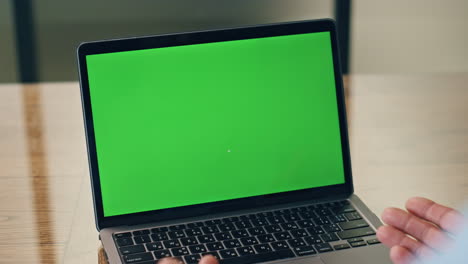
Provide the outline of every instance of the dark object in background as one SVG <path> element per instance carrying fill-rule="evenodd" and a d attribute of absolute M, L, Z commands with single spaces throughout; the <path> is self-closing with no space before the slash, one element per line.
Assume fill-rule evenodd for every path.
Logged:
<path fill-rule="evenodd" d="M 95 38 L 116 38 L 143 35 L 148 35 L 182 31 L 188 31 L 226 27 L 230 27 L 277 22 L 288 20 L 302 20 L 304 15 L 293 10 L 278 8 L 284 2 L 258 0 L 254 1 L 239 1 L 235 3 L 206 1 L 199 1 L 197 5 L 206 5 L 212 7 L 205 10 L 211 15 L 205 17 L 207 21 L 188 21 L 183 12 L 176 13 L 181 17 L 179 25 L 170 25 L 172 21 L 163 21 L 148 23 L 138 30 L 132 29 L 131 25 L 126 28 L 116 25 L 120 33 L 111 33 L 106 30 L 98 36 L 93 36 L 93 33 L 87 32 L 85 36 L 81 36 L 79 32 L 73 31 L 76 36 L 62 43 L 60 47 L 50 47 L 58 53 L 57 58 L 45 61 L 40 57 L 51 58 L 50 56 L 42 56 L 38 47 L 41 46 L 41 38 L 54 42 L 54 37 L 44 35 L 39 25 L 41 9 L 40 2 L 35 3 L 31 0 L 11 0 L 12 7 L 17 54 L 18 82 L 26 83 L 44 81 L 56 81 L 73 80 L 77 77 L 74 68 L 67 66 L 74 64 L 72 50 L 69 58 L 67 46 L 76 46 L 79 42 L 91 40 Z M 343 73 L 348 73 L 349 28 L 351 0 L 335 0 L 335 13 L 338 24 L 339 38 L 341 42 L 340 52 Z M 191 3 L 183 1 L 175 1 L 170 4 L 161 3 L 156 6 L 159 10 L 167 9 L 170 14 L 178 6 L 188 7 Z M 226 9 L 230 9 L 236 15 L 226 20 L 220 20 Z M 194 10 L 194 16 L 197 20 L 201 16 Z M 56 25 L 55 32 L 59 32 L 61 25 Z M 284 13 L 285 17 L 278 17 L 278 13 Z M 149 5 L 144 0 L 140 5 Z M 95 3 L 96 9 L 99 9 L 99 3 Z M 295 2 L 299 5 L 307 2 Z M 73 3 L 68 5 L 73 10 Z M 123 20 L 128 18 L 121 14 Z M 90 5 L 84 2 L 79 5 Z M 113 1 L 114 7 L 119 5 Z M 215 13 L 219 9 L 219 16 Z M 260 9 L 264 13 L 258 13 Z"/>

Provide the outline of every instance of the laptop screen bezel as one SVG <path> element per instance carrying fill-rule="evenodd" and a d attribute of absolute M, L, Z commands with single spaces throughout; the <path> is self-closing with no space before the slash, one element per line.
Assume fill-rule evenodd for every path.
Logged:
<path fill-rule="evenodd" d="M 83 112 L 85 127 L 87 147 L 97 229 L 116 226 L 141 224 L 149 222 L 174 219 L 233 210 L 238 210 L 297 201 L 339 196 L 347 197 L 353 193 L 352 173 L 349 148 L 345 101 L 337 41 L 336 27 L 334 21 L 330 19 L 324 19 L 273 24 L 237 28 L 161 35 L 155 36 L 110 40 L 82 43 L 77 49 Z M 309 33 L 315 32 L 330 32 L 333 57 L 337 105 L 338 109 L 345 183 L 341 184 L 258 196 L 166 209 L 106 217 L 104 215 L 93 122 L 86 59 L 87 55 L 146 49 L 227 41 L 287 35 Z"/>

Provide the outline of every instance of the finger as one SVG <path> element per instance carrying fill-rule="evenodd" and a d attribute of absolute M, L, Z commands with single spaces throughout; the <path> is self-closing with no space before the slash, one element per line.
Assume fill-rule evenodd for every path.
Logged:
<path fill-rule="evenodd" d="M 437 225 L 448 232 L 455 233 L 459 230 L 462 225 L 464 219 L 463 215 L 459 212 L 453 209 L 436 203 L 428 199 L 419 197 L 415 197 L 409 199 L 406 203 L 406 207 L 408 211 L 417 216 L 424 219 Z"/>
<path fill-rule="evenodd" d="M 203 257 L 202 257 L 199 262 L 199 264 L 217 264 L 219 263 L 217 259 L 217 258 L 211 255 L 207 255 Z"/>
<path fill-rule="evenodd" d="M 430 247 L 435 249 L 439 249 L 443 246 L 450 245 L 453 241 L 441 230 L 435 226 L 425 221 L 418 217 L 408 213 L 400 209 L 396 208 L 388 208 L 384 210 L 382 217 L 384 222 L 408 234 L 421 241 Z"/>
<path fill-rule="evenodd" d="M 156 263 L 159 264 L 183 264 L 183 263 L 180 259 L 167 257 L 162 259 L 161 259 Z"/>
<path fill-rule="evenodd" d="M 401 231 L 391 226 L 381 226 L 377 231 L 377 236 L 379 240 L 388 247 L 391 248 L 395 246 L 400 246 L 405 248 L 414 254 L 414 255 L 422 258 L 431 257 L 434 255 L 434 252 L 428 247 L 419 241 L 415 240 L 416 239 L 411 238 Z"/>
<path fill-rule="evenodd" d="M 401 246 L 400 246 L 396 245 L 398 246 L 393 246 L 390 251 L 390 257 L 393 263 L 396 264 L 408 264 L 413 263 L 414 259 L 415 259 L 412 253 L 407 249 Z"/>

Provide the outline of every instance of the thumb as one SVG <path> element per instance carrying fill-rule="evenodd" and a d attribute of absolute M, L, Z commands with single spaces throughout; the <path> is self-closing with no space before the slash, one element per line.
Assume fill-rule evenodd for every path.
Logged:
<path fill-rule="evenodd" d="M 166 258 L 161 259 L 156 263 L 159 264 L 183 264 L 183 262 L 179 259 L 170 257 L 166 257 Z"/>
<path fill-rule="evenodd" d="M 207 255 L 203 257 L 202 257 L 199 262 L 199 264 L 219 264 L 218 259 L 211 255 Z"/>

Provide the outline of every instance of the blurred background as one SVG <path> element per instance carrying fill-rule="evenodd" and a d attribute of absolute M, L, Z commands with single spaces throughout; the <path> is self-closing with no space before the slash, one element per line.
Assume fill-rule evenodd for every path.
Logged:
<path fill-rule="evenodd" d="M 363 0 L 201 0 L 194 1 L 186 0 L 141 0 L 137 1 L 123 0 L 90 0 L 72 1 L 50 0 L 0 0 L 0 83 L 8 83 L 26 81 L 54 82 L 59 81 L 77 81 L 77 72 L 75 50 L 79 42 L 104 39 L 236 26 L 276 22 L 323 18 L 334 18 L 341 12 L 344 33 L 349 35 L 349 42 L 343 41 L 349 52 L 346 72 L 363 74 L 426 73 L 467 72 L 468 22 L 468 1 L 464 0 L 401 0 L 385 1 Z M 32 76 L 24 76 L 24 71 L 32 71 Z"/>

